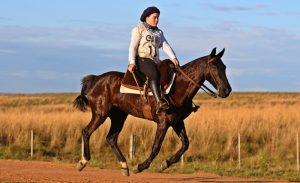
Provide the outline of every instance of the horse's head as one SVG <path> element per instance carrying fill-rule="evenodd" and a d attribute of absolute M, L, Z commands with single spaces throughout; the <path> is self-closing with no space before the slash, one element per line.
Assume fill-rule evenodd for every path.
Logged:
<path fill-rule="evenodd" d="M 209 56 L 207 56 L 207 64 L 205 76 L 206 80 L 210 82 L 218 92 L 218 96 L 224 98 L 225 98 L 229 95 L 232 90 L 227 78 L 226 73 L 226 67 L 223 63 L 221 59 L 225 51 L 225 48 L 219 53 L 216 55 L 216 48 L 214 48 Z"/>

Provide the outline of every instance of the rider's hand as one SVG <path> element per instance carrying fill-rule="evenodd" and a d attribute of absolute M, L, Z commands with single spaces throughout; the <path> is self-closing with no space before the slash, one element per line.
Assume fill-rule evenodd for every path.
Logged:
<path fill-rule="evenodd" d="M 128 69 L 131 73 L 134 72 L 134 71 L 136 68 L 135 64 L 129 64 L 128 67 Z"/>
<path fill-rule="evenodd" d="M 175 66 L 179 66 L 179 62 L 177 58 L 175 58 L 171 61 L 173 62 Z"/>

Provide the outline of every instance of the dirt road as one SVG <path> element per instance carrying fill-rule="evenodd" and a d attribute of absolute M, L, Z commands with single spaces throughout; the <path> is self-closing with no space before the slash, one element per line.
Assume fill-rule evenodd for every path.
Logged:
<path fill-rule="evenodd" d="M 214 174 L 206 173 L 184 174 L 176 174 L 154 173 L 145 172 L 138 174 L 132 174 L 128 177 L 121 175 L 120 170 L 101 169 L 97 168 L 86 167 L 81 173 L 77 171 L 74 164 L 62 164 L 50 162 L 30 161 L 8 160 L 0 160 L 0 182 L 27 182 L 64 183 L 69 182 L 92 183 L 96 182 L 119 183 L 162 183 L 181 182 L 179 183 L 188 182 L 194 183 L 205 182 L 274 182 L 272 181 L 268 181 L 254 180 L 239 178 L 227 177 L 219 176 Z"/>

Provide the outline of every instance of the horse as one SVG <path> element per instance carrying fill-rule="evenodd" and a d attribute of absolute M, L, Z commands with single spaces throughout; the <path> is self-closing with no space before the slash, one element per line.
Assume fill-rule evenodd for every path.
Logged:
<path fill-rule="evenodd" d="M 74 101 L 74 106 L 84 112 L 90 106 L 92 117 L 88 125 L 82 130 L 83 144 L 84 145 L 82 158 L 77 165 L 77 170 L 82 171 L 90 159 L 90 153 L 89 140 L 94 131 L 109 117 L 111 121 L 111 125 L 105 141 L 111 146 L 121 165 L 121 174 L 129 176 L 129 169 L 127 165 L 126 159 L 118 146 L 117 141 L 126 119 L 129 114 L 136 117 L 151 120 L 155 122 L 157 126 L 156 131 L 155 138 L 150 155 L 145 161 L 133 167 L 133 173 L 139 173 L 148 168 L 153 160 L 158 154 L 167 131 L 171 126 L 180 139 L 182 144 L 180 149 L 169 159 L 163 161 L 159 171 L 162 172 L 173 164 L 177 162 L 189 146 L 189 141 L 185 128 L 184 119 L 190 115 L 193 111 L 193 104 L 192 99 L 197 93 L 204 81 L 208 81 L 217 90 L 217 96 L 224 98 L 228 97 L 232 89 L 229 83 L 225 72 L 226 68 L 221 59 L 225 51 L 225 47 L 220 53 L 216 54 L 216 48 L 214 48 L 209 55 L 196 59 L 182 66 L 181 69 L 185 74 L 177 73 L 174 83 L 173 88 L 166 97 L 170 101 L 172 101 L 170 110 L 164 111 L 156 114 L 156 102 L 152 96 L 148 96 L 148 103 L 151 107 L 151 111 L 152 117 L 143 114 L 143 108 L 145 104 L 140 95 L 134 94 L 128 94 L 120 93 L 120 86 L 124 73 L 115 71 L 111 71 L 98 76 L 94 75 L 88 75 L 82 79 L 82 86 L 81 93 Z"/>

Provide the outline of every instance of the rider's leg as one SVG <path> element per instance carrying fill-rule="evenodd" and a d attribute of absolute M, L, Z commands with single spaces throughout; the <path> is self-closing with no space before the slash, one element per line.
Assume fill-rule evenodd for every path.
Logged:
<path fill-rule="evenodd" d="M 163 110 L 168 109 L 168 103 L 164 100 L 161 99 L 161 91 L 159 83 L 160 79 L 159 70 L 158 72 L 157 66 L 153 60 L 146 58 L 139 58 L 137 63 L 138 65 L 138 69 L 144 74 L 148 77 L 150 83 L 150 87 L 151 89 L 156 102 L 157 102 L 157 112 L 159 112 Z"/>

